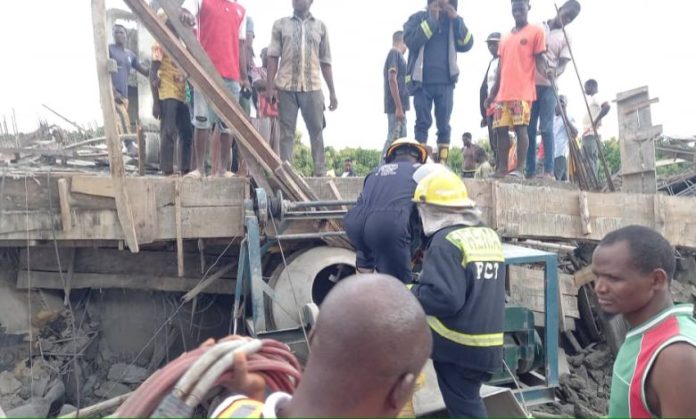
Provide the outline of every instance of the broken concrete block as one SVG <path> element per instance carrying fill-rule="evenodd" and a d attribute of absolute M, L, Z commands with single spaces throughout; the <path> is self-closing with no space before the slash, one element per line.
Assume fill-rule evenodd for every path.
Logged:
<path fill-rule="evenodd" d="M 128 365 L 124 363 L 114 364 L 110 369 L 107 377 L 111 381 L 130 384 L 138 384 L 143 382 L 148 376 L 148 372 L 146 369 L 133 365 Z"/>
<path fill-rule="evenodd" d="M 8 417 L 39 418 L 47 418 L 50 408 L 50 403 L 43 398 L 32 397 L 27 404 L 8 411 L 6 412 Z"/>
<path fill-rule="evenodd" d="M 584 358 L 584 364 L 590 369 L 599 369 L 611 362 L 611 354 L 607 351 L 597 351 L 591 353 Z"/>
<path fill-rule="evenodd" d="M 8 395 L 13 394 L 18 391 L 22 387 L 22 383 L 18 380 L 15 377 L 12 373 L 5 371 L 0 374 L 0 395 Z"/>
<path fill-rule="evenodd" d="M 110 381 L 101 384 L 99 388 L 95 390 L 94 394 L 99 397 L 106 399 L 111 399 L 130 392 L 132 390 L 127 386 L 121 383 Z"/>
<path fill-rule="evenodd" d="M 65 404 L 61 409 L 59 415 L 58 413 L 59 418 L 60 416 L 64 416 L 74 412 L 78 410 L 77 409 L 75 406 L 69 404 Z"/>

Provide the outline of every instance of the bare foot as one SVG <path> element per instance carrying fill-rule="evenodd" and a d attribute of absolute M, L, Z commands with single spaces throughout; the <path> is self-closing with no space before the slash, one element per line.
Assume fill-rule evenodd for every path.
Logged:
<path fill-rule="evenodd" d="M 203 176 L 200 171 L 196 170 L 194 170 L 183 177 L 189 179 L 202 179 L 203 177 Z"/>
<path fill-rule="evenodd" d="M 227 179 L 228 179 L 236 177 L 236 176 L 233 172 L 229 171 L 228 171 L 222 176 Z"/>

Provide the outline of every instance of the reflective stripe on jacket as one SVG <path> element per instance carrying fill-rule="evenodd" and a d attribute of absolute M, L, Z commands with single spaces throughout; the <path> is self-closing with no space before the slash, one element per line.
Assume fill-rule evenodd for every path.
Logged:
<path fill-rule="evenodd" d="M 474 370 L 493 373 L 501 369 L 505 306 L 505 264 L 501 242 L 497 234 L 488 227 L 474 227 L 454 226 L 443 229 L 434 235 L 427 249 L 419 282 L 411 290 L 421 303 L 427 315 L 434 339 L 433 360 L 461 365 Z"/>

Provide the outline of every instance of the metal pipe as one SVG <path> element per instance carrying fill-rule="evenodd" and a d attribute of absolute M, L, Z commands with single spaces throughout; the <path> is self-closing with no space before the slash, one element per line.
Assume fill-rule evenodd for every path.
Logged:
<path fill-rule="evenodd" d="M 269 237 L 269 239 L 281 241 L 280 240 L 288 241 L 297 240 L 322 239 L 332 237 L 345 237 L 346 235 L 345 231 L 340 231 L 336 232 L 326 232 L 312 233 L 292 234 L 280 235 L 273 237 Z"/>
<path fill-rule="evenodd" d="M 283 220 L 311 220 L 334 219 L 342 219 L 346 216 L 346 211 L 308 211 L 306 212 L 288 212 L 283 215 Z"/>
<path fill-rule="evenodd" d="M 611 192 L 615 192 L 615 189 L 609 168 L 604 153 L 602 144 L 598 132 L 594 119 L 591 122 L 598 149 L 598 154 L 600 158 L 604 171 L 608 187 Z M 579 72 L 578 67 L 569 38 L 567 34 L 565 24 L 561 18 L 561 28 L 570 54 L 581 90 L 583 94 L 583 97 L 588 114 L 592 119 L 592 114 L 587 97 L 584 90 L 584 86 Z M 560 14 L 560 10 L 557 4 L 554 4 L 557 13 Z"/>
<path fill-rule="evenodd" d="M 287 208 L 290 209 L 311 208 L 316 207 L 326 207 L 349 206 L 353 206 L 357 204 L 357 200 L 333 200 L 329 201 L 318 201 L 296 202 L 291 202 L 287 201 Z"/>

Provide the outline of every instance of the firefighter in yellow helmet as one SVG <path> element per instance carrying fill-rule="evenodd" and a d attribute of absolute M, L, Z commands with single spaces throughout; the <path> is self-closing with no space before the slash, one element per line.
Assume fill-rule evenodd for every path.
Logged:
<path fill-rule="evenodd" d="M 446 171 L 436 171 L 419 182 L 414 194 L 424 233 L 428 238 L 421 275 L 411 289 L 423 307 L 433 334 L 433 361 L 441 391 L 450 417 L 487 417 L 485 407 L 479 395 L 481 385 L 502 368 L 503 329 L 505 306 L 505 272 L 502 245 L 496 232 L 484 225 L 474 201 L 470 199 L 465 184 L 456 174 Z"/>
<path fill-rule="evenodd" d="M 373 170 L 365 179 L 363 189 L 356 206 L 349 211 L 344 219 L 344 227 L 349 239 L 357 252 L 356 264 L 359 271 L 363 273 L 375 271 L 393 276 L 407 284 L 412 281 L 411 248 L 412 239 L 415 235 L 414 230 L 418 221 L 418 217 L 412 197 L 417 185 L 414 174 L 427 158 L 427 152 L 423 145 L 411 139 L 401 139 L 394 142 L 389 148 L 386 155 L 386 163 Z"/>

